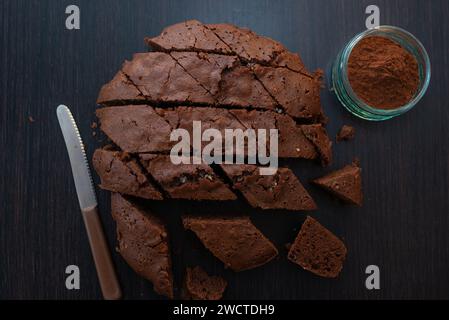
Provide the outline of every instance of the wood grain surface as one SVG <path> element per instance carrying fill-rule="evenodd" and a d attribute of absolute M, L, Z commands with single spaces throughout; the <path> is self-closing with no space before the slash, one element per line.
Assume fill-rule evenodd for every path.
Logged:
<path fill-rule="evenodd" d="M 229 282 L 226 299 L 380 299 L 449 298 L 449 100 L 449 2 L 444 0 L 420 1 L 415 0 L 377 1 L 381 11 L 381 23 L 399 26 L 415 34 L 428 50 L 432 64 L 432 78 L 427 94 L 415 109 L 395 119 L 381 123 L 372 123 L 356 119 L 343 109 L 327 86 L 322 91 L 322 103 L 330 120 L 328 131 L 333 138 L 342 124 L 351 124 L 357 129 L 355 141 L 336 144 L 334 150 L 335 163 L 327 170 L 306 161 L 282 161 L 292 168 L 318 203 L 319 210 L 311 214 L 346 242 L 348 255 L 341 277 L 335 280 L 322 279 L 304 271 L 286 260 L 285 243 L 292 241 L 305 217 L 304 213 L 255 210 L 240 202 L 220 204 L 173 201 L 148 206 L 167 221 L 172 238 L 175 279 L 179 287 L 186 266 L 200 264 L 210 273 L 223 275 Z M 110 80 L 125 59 L 129 59 L 133 53 L 145 51 L 143 37 L 159 34 L 163 27 L 181 21 L 194 18 L 207 23 L 227 22 L 250 28 L 260 34 L 275 38 L 300 55 L 310 69 L 321 68 L 328 71 L 338 51 L 352 36 L 365 28 L 365 9 L 372 1 L 347 0 L 273 1 L 195 1 L 123 1 L 115 0 L 83 1 L 5 0 L 0 2 L 0 136 L 2 149 L 0 156 L 0 299 L 101 299 L 101 294 L 76 195 L 67 155 L 55 114 L 56 105 L 63 103 L 70 107 L 79 125 L 89 156 L 101 143 L 101 135 L 93 136 L 90 126 L 94 120 L 95 102 L 100 86 Z M 194 236 L 181 228 L 180 213 L 249 213 L 254 222 L 281 250 L 278 260 L 257 269 L 236 274 L 227 269 L 204 248 Z M 345 207 L 306 181 L 349 163 L 355 157 L 359 157 L 363 170 L 365 202 L 362 208 Z M 153 292 L 151 284 L 137 276 L 114 250 L 113 256 L 126 299 L 161 299 Z M 98 190 L 100 212 L 111 248 L 115 248 L 115 227 L 110 215 L 109 193 Z M 371 264 L 379 265 L 381 272 L 381 290 L 368 291 L 365 287 L 365 267 Z M 81 272 L 81 289 L 70 291 L 65 288 L 65 266 L 77 264 Z M 65 8 L 70 4 L 77 4 L 81 11 L 81 30 L 65 29 Z"/>

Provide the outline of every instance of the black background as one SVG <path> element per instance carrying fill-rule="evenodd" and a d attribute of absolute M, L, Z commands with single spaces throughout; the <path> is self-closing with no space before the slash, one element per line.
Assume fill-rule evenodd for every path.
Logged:
<path fill-rule="evenodd" d="M 372 123 L 356 119 L 342 108 L 328 88 L 322 90 L 322 103 L 330 121 L 328 131 L 333 138 L 342 124 L 352 124 L 358 132 L 354 141 L 335 145 L 333 166 L 324 170 L 314 163 L 299 160 L 282 162 L 293 168 L 321 208 L 311 214 L 346 242 L 349 252 L 342 274 L 337 280 L 320 279 L 286 261 L 284 244 L 293 240 L 305 217 L 303 213 L 253 210 L 243 202 L 221 204 L 180 202 L 174 201 L 150 206 L 168 222 L 172 237 L 175 278 L 179 286 L 186 265 L 201 264 L 208 272 L 222 275 L 230 281 L 225 299 L 310 299 L 449 298 L 449 129 L 446 123 L 449 119 L 448 93 L 449 87 L 449 1 L 351 1 L 347 0 L 295 1 L 56 1 L 5 1 L 0 2 L 0 135 L 2 148 L 0 152 L 0 298 L 28 298 L 99 299 L 101 295 L 76 196 L 67 155 L 55 114 L 56 105 L 63 103 L 71 108 L 84 139 L 89 155 L 101 144 L 99 136 L 93 137 L 90 125 L 94 120 L 95 102 L 100 86 L 111 79 L 125 59 L 129 59 L 132 53 L 146 51 L 143 37 L 159 34 L 163 27 L 184 20 L 194 18 L 206 23 L 228 22 L 243 26 L 280 41 L 293 51 L 299 52 L 309 69 L 321 68 L 328 70 L 339 49 L 355 34 L 365 29 L 365 7 L 376 3 L 381 9 L 381 23 L 403 27 L 417 36 L 428 50 L 432 64 L 432 78 L 428 92 L 415 109 L 398 118 L 381 123 Z M 254 222 L 281 250 L 277 260 L 254 270 L 236 274 L 228 270 L 206 250 L 192 234 L 182 230 L 178 215 L 186 213 L 250 213 Z M 306 181 L 349 163 L 354 157 L 359 157 L 363 170 L 365 202 L 362 208 L 345 207 Z M 160 299 L 153 293 L 151 284 L 141 279 L 113 252 L 125 299 Z M 111 248 L 115 247 L 114 225 L 109 212 L 109 193 L 98 190 L 100 210 Z M 65 266 L 77 264 L 81 271 L 81 290 L 69 292 L 65 287 Z M 65 29 L 65 8 L 70 4 L 79 5 L 81 12 L 81 30 L 72 31 Z M 379 265 L 381 272 L 381 290 L 370 291 L 365 288 L 365 267 L 371 264 Z"/>

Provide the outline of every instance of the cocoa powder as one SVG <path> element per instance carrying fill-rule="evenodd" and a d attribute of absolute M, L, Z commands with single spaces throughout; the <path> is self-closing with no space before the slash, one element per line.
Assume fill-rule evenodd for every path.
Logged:
<path fill-rule="evenodd" d="M 394 109 L 404 105 L 412 99 L 418 89 L 419 83 L 418 63 L 413 55 L 397 43 L 389 39 L 378 36 L 373 36 L 360 40 L 353 49 L 350 55 L 348 63 L 348 77 L 352 88 L 356 95 L 371 107 L 382 109 Z"/>

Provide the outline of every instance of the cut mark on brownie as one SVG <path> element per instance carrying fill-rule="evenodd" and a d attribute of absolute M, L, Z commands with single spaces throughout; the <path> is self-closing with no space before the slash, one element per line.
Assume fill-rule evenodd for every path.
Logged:
<path fill-rule="evenodd" d="M 136 162 L 141 169 L 143 173 L 147 178 L 149 182 L 153 185 L 153 187 L 163 195 L 164 199 L 171 199 L 171 197 L 169 194 L 161 185 L 151 174 L 142 164 L 139 157 L 133 154 L 131 156 Z"/>

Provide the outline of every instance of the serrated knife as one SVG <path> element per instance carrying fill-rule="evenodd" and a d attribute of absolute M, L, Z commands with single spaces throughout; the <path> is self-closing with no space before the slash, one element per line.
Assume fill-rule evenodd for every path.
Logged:
<path fill-rule="evenodd" d="M 68 152 L 77 194 L 87 233 L 101 288 L 104 299 L 111 300 L 121 299 L 121 291 L 104 234 L 100 219 L 98 213 L 96 197 L 88 163 L 85 152 L 83 143 L 74 119 L 68 107 L 64 105 L 59 105 L 56 112 L 66 145 Z"/>

